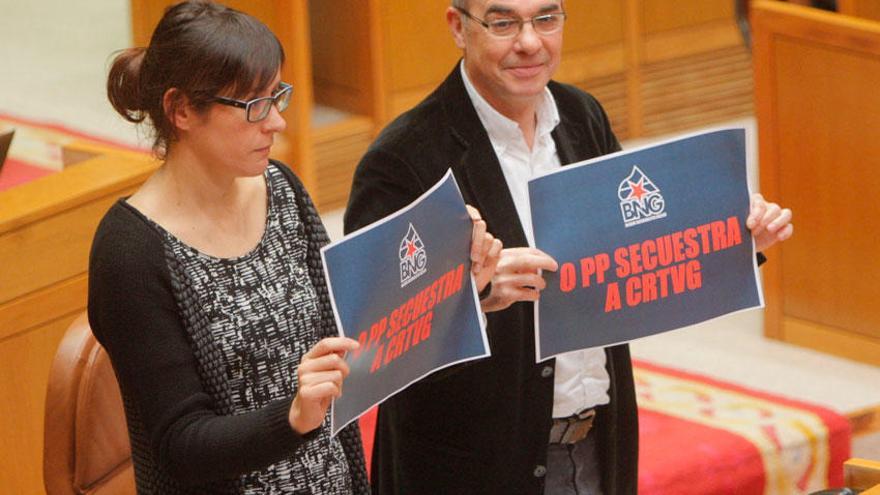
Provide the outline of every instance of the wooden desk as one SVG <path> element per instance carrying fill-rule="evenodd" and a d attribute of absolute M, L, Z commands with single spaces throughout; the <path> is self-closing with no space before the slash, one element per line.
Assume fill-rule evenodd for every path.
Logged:
<path fill-rule="evenodd" d="M 93 234 L 101 217 L 117 198 L 132 193 L 159 164 L 143 153 L 116 151 L 101 146 L 83 143 L 70 143 L 71 150 L 92 153 L 94 157 L 50 175 L 0 193 L 0 432 L 0 486 L 4 493 L 27 494 L 43 493 L 42 464 L 44 403 L 49 367 L 59 341 L 73 318 L 85 309 L 87 290 L 87 262 Z"/>
<path fill-rule="evenodd" d="M 853 458 L 845 462 L 844 469 L 845 486 L 853 489 L 862 490 L 867 490 L 861 493 L 867 495 L 872 492 L 875 495 L 880 494 L 880 462 L 863 459 Z"/>

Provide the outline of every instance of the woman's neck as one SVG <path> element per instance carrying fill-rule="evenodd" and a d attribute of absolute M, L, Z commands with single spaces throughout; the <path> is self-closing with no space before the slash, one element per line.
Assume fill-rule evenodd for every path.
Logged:
<path fill-rule="evenodd" d="M 213 212 L 221 216 L 230 211 L 240 210 L 242 201 L 246 201 L 246 185 L 252 182 L 244 178 L 237 177 L 202 160 L 187 148 L 172 148 L 166 157 L 165 163 L 160 170 L 160 178 L 166 194 L 181 208 L 188 210 L 196 210 L 209 214 Z"/>

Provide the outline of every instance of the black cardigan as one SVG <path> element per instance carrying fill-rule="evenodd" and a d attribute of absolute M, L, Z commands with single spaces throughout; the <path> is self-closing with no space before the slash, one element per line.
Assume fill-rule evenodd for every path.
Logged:
<path fill-rule="evenodd" d="M 236 490 L 230 481 L 238 475 L 263 468 L 294 452 L 311 434 L 300 436 L 289 426 L 288 417 L 292 396 L 246 414 L 223 416 L 215 415 L 213 400 L 204 390 L 211 376 L 200 376 L 194 353 L 204 350 L 187 338 L 175 298 L 161 234 L 121 199 L 107 213 L 98 227 L 91 252 L 88 314 L 93 333 L 108 351 L 117 376 L 125 405 L 138 493 L 162 494 L 225 493 Z M 319 338 L 338 334 L 321 265 L 320 250 L 329 240 L 312 202 L 299 180 L 283 164 L 274 163 L 284 174 L 294 191 L 308 246 L 306 257 L 308 272 L 318 296 L 321 325 L 317 332 Z M 349 466 L 355 494 L 369 493 L 359 430 L 355 422 L 339 433 Z M 171 443 L 161 431 L 189 425 L 187 437 Z"/>
<path fill-rule="evenodd" d="M 553 374 L 544 369 L 555 361 L 535 364 L 533 304 L 517 303 L 505 310 L 488 314 L 488 333 L 493 357 L 450 368 L 408 388 L 380 406 L 373 457 L 372 482 L 376 494 L 542 494 L 554 390 Z M 349 233 L 410 203 L 435 183 L 451 167 L 466 201 L 480 210 L 492 233 L 503 241 L 505 248 L 528 245 L 501 169 L 489 138 L 470 102 L 457 65 L 445 82 L 423 102 L 388 125 L 358 165 L 345 218 L 345 230 Z M 609 494 L 636 494 L 637 477 L 637 413 L 630 356 L 626 344 L 607 348 L 607 368 L 611 379 L 610 404 L 600 408 L 596 425 L 604 493 Z M 552 134 L 562 163 L 571 163 L 620 150 L 603 109 L 593 97 L 573 87 L 552 82 L 548 85 L 557 103 L 561 121 Z"/>

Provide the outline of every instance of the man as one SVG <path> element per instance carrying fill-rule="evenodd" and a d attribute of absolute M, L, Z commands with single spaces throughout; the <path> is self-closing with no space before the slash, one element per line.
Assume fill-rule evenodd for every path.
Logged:
<path fill-rule="evenodd" d="M 545 285 L 540 270 L 557 270 L 556 261 L 534 247 L 526 183 L 530 177 L 556 167 L 620 150 L 603 110 L 593 97 L 579 90 L 550 80 L 560 61 L 565 14 L 562 0 L 455 0 L 445 14 L 455 42 L 463 50 L 463 60 L 427 99 L 388 125 L 358 165 L 345 220 L 345 231 L 352 231 L 404 207 L 428 189 L 451 167 L 467 203 L 477 206 L 492 233 L 506 246 L 487 294 L 480 295 L 487 318 L 492 357 L 452 368 L 431 376 L 385 402 L 379 409 L 372 470 L 373 490 L 379 494 L 551 494 L 580 493 L 635 494 L 637 486 L 637 412 L 629 351 L 626 345 L 575 352 L 536 365 L 534 361 L 533 303 Z M 790 213 L 755 197 L 748 222 L 764 247 L 791 234 Z"/>

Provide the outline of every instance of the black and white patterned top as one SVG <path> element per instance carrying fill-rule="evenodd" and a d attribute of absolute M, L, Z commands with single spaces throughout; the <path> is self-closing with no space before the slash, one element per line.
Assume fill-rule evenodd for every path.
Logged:
<path fill-rule="evenodd" d="M 301 438 L 284 422 L 297 384 L 296 369 L 303 355 L 323 336 L 335 334 L 317 251 L 327 237 L 304 190 L 290 173 L 272 164 L 265 173 L 268 190 L 267 220 L 263 238 L 251 252 L 236 258 L 216 258 L 195 250 L 121 200 L 108 213 L 97 232 L 90 267 L 90 320 L 97 337 L 107 349 L 116 370 L 126 405 L 139 493 L 343 494 L 367 492 L 362 452 L 356 427 L 330 439 L 329 423 Z M 177 315 L 177 337 L 153 321 L 130 327 L 131 313 L 144 313 L 141 318 L 152 319 L 173 302 Z M 139 300 L 113 309 L 106 293 L 122 289 Z M 136 256 L 148 246 L 161 247 L 161 260 L 151 253 L 145 267 L 130 259 L 120 261 L 116 258 Z M 170 295 L 149 283 L 158 275 L 159 286 L 167 285 Z M 151 390 L 159 390 L 158 405 L 146 396 Z M 170 346 L 175 351 L 170 357 L 160 352 Z M 178 381 L 190 391 L 174 391 Z M 189 356 L 178 349 L 185 340 Z M 141 237 L 140 246 L 125 246 Z M 120 282 L 133 276 L 139 283 Z M 190 385 L 197 378 L 198 389 Z"/>

